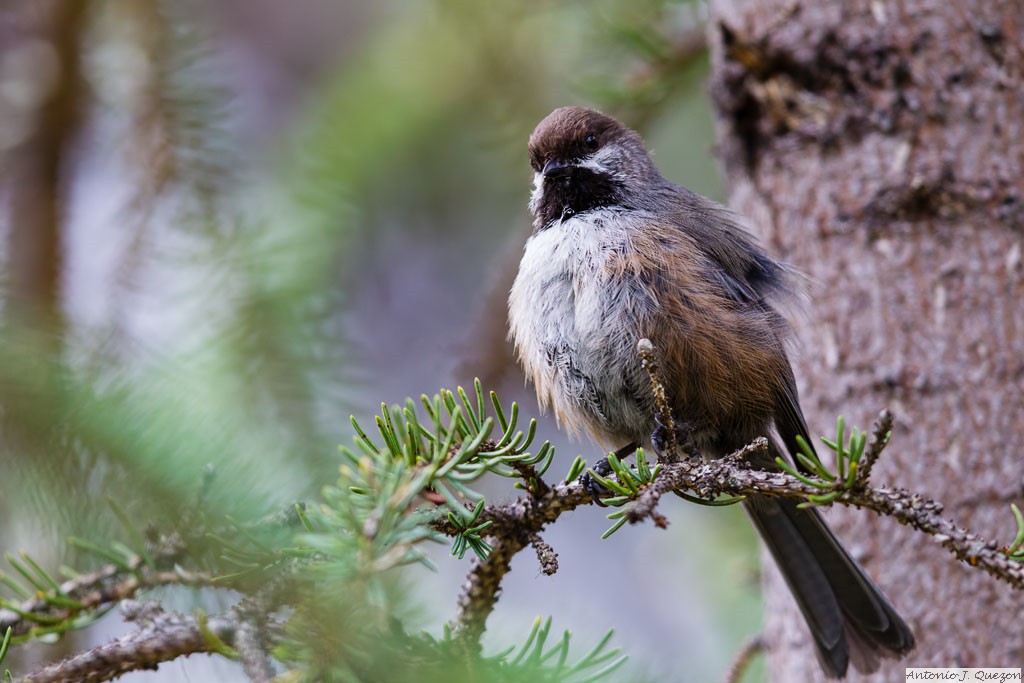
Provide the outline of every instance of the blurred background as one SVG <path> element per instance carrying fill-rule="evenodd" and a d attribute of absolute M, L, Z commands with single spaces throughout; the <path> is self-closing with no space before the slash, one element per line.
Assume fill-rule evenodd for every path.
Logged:
<path fill-rule="evenodd" d="M 337 477 L 337 444 L 351 441 L 350 414 L 369 420 L 381 406 L 476 378 L 535 416 L 536 402 L 505 342 L 505 298 L 530 226 L 526 205 L 531 179 L 525 148 L 532 127 L 555 106 L 586 103 L 619 116 L 642 132 L 667 178 L 714 198 L 722 197 L 705 86 L 704 11 L 698 2 L 529 0 L 326 1 L 3 0 L 0 17 L 0 548 L 27 551 L 47 567 L 88 565 L 67 538 L 114 539 L 124 532 L 104 500 L 109 495 L 141 523 L 172 529 L 199 501 L 210 510 L 250 519 L 312 496 Z M 670 529 L 628 528 L 601 542 L 607 522 L 596 507 L 560 519 L 544 536 L 559 554 L 560 572 L 546 578 L 531 551 L 517 557 L 484 642 L 490 652 L 520 641 L 540 614 L 588 644 L 615 627 L 615 643 L 631 656 L 620 680 L 713 680 L 719 678 L 743 640 L 760 629 L 755 536 L 737 508 L 707 509 L 666 500 Z M 408 569 L 407 584 L 419 627 L 437 633 L 453 616 L 459 586 L 470 563 L 436 547 L 437 573 Z M 114 615 L 55 644 L 33 644 L 11 663 L 19 671 L 110 638 L 126 629 Z M 240 667 L 221 659 L 193 658 L 123 680 L 244 680 Z M 546 417 L 538 432 L 557 446 L 556 476 L 578 455 L 600 457 L 594 443 L 568 441 Z M 181 590 L 166 597 L 179 609 L 215 608 L 222 596 Z M 514 494 L 507 481 L 495 481 L 488 492 L 496 502 Z"/>

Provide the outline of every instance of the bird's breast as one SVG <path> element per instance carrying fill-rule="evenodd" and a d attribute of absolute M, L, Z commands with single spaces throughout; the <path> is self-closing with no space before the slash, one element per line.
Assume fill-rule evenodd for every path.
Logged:
<path fill-rule="evenodd" d="M 524 369 L 535 385 L 542 408 L 551 406 L 560 420 L 573 431 L 589 431 L 603 441 L 621 441 L 624 426 L 643 420 L 636 406 L 639 366 L 635 358 L 635 346 L 642 313 L 652 305 L 621 274 L 621 260 L 631 252 L 632 218 L 619 211 L 604 209 L 585 212 L 535 233 L 527 243 L 509 301 L 511 334 Z"/>

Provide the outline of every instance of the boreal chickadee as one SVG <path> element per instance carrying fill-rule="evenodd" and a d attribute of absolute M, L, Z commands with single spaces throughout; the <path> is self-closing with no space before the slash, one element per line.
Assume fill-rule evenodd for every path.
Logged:
<path fill-rule="evenodd" d="M 637 341 L 646 337 L 655 344 L 673 412 L 692 443 L 706 458 L 721 458 L 761 436 L 769 437 L 769 453 L 750 464 L 776 470 L 774 459 L 797 451 L 797 435 L 811 443 L 785 347 L 790 328 L 774 304 L 792 293 L 792 272 L 769 257 L 725 208 L 664 179 L 652 161 L 639 135 L 608 115 L 578 106 L 557 109 L 539 123 L 528 143 L 535 184 L 529 205 L 535 219 L 509 299 L 510 332 L 522 365 L 535 386 L 542 408 L 552 408 L 557 418 L 573 432 L 584 431 L 624 456 L 649 440 L 658 426 L 649 382 L 637 356 Z M 782 573 L 808 625 L 822 669 L 831 677 L 844 677 L 851 661 L 863 672 L 876 669 L 879 657 L 899 656 L 914 648 L 914 635 L 886 597 L 839 543 L 816 510 L 797 508 L 794 501 L 750 495 L 743 505 Z"/>

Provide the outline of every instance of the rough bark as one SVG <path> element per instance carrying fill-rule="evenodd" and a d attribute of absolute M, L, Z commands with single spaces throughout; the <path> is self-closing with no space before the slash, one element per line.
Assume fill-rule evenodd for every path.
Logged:
<path fill-rule="evenodd" d="M 1024 274 L 1021 263 L 1024 234 L 1024 4 L 1019 0 L 866 0 L 819 2 L 772 0 L 713 0 L 711 26 L 714 60 L 711 86 L 731 207 L 746 216 L 774 253 L 809 274 L 810 316 L 794 321 L 801 346 L 795 357 L 804 408 L 814 433 L 826 433 L 838 413 L 865 427 L 878 409 L 891 406 L 898 416 L 892 444 L 873 476 L 876 484 L 891 482 L 921 491 L 945 503 L 947 512 L 983 535 L 1008 543 L 1014 526 L 1007 503 L 1024 499 Z M 905 666 L 1020 666 L 1024 659 L 1024 594 L 951 559 L 925 536 L 862 511 L 837 509 L 828 514 L 839 535 L 891 597 L 918 635 L 918 649 L 904 662 L 886 662 L 874 676 L 850 675 L 856 681 L 902 680 Z M 767 639 L 773 681 L 822 680 L 804 624 L 775 569 L 766 570 Z"/>

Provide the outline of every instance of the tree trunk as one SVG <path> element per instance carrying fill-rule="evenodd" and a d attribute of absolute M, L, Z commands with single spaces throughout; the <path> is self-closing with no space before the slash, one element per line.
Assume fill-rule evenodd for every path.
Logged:
<path fill-rule="evenodd" d="M 22 78 L 38 90 L 18 112 L 28 123 L 30 132 L 22 143 L 8 153 L 6 179 L 10 181 L 10 227 L 8 241 L 10 280 L 10 301 L 5 314 L 22 316 L 18 322 L 46 328 L 55 338 L 59 334 L 62 314 L 60 284 L 62 257 L 61 233 L 67 189 L 62 167 L 67 163 L 69 139 L 73 136 L 81 85 L 79 77 L 80 41 L 87 4 L 78 2 L 58 2 L 12 4 L 10 16 L 18 18 L 31 37 L 5 47 L 0 53 L 4 58 L 19 55 L 24 73 L 13 73 L 13 83 Z"/>
<path fill-rule="evenodd" d="M 837 414 L 866 429 L 881 407 L 893 407 L 898 417 L 891 444 L 872 477 L 876 485 L 896 484 L 938 499 L 959 522 L 1002 544 L 1010 541 L 1014 527 L 1008 502 L 1021 502 L 1024 467 L 1024 112 L 1024 3 L 1019 0 L 870 0 L 815 2 L 782 0 L 712 0 L 713 60 L 711 86 L 731 206 L 748 219 L 772 252 L 809 275 L 810 315 L 794 322 L 801 347 L 793 357 L 812 434 L 828 433 Z M 887 661 L 875 676 L 850 675 L 854 681 L 903 681 L 904 666 L 1020 666 L 1024 660 L 1024 595 L 957 561 L 930 538 L 862 511 L 846 509 L 827 513 L 839 536 L 888 594 L 917 634 L 918 647 L 906 661 Z M 765 570 L 770 670 L 774 681 L 822 680 L 806 627 L 776 570 Z"/>

